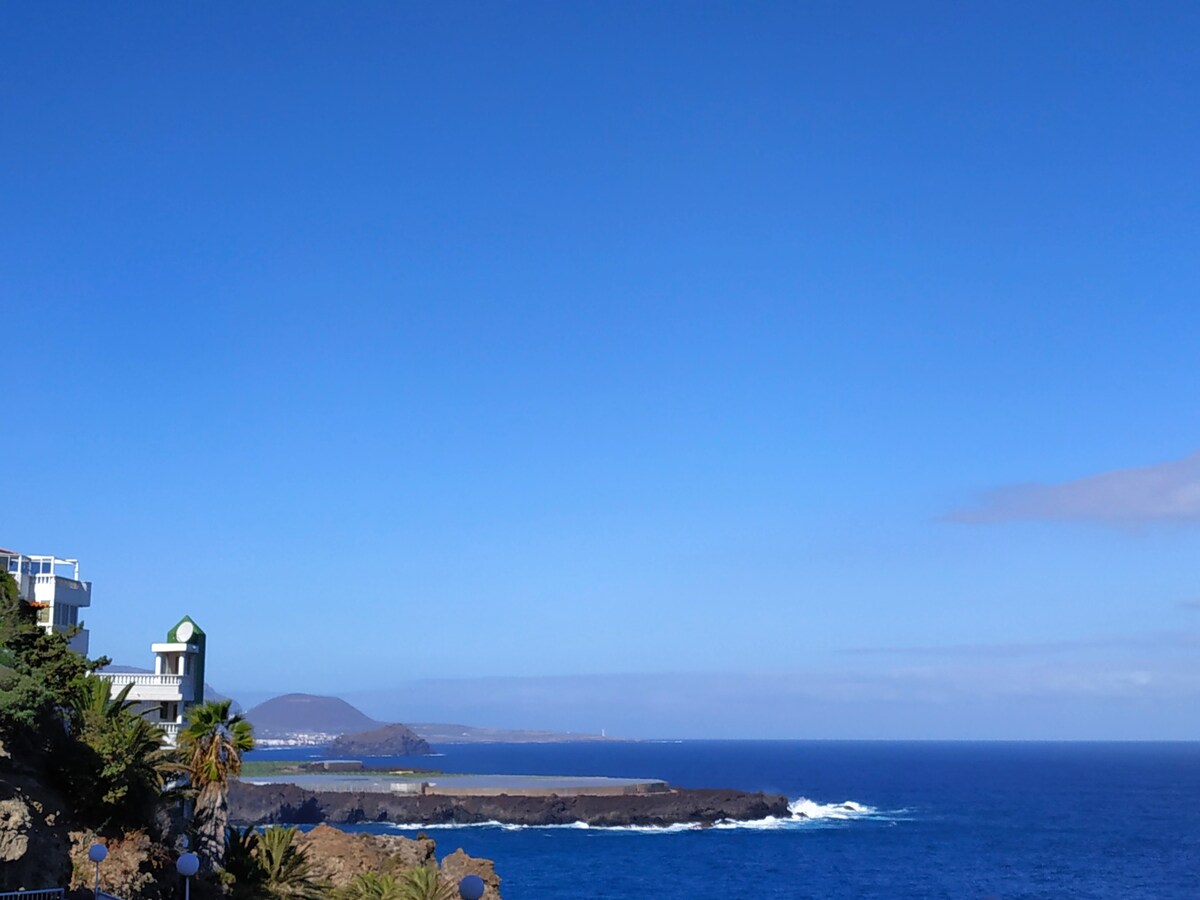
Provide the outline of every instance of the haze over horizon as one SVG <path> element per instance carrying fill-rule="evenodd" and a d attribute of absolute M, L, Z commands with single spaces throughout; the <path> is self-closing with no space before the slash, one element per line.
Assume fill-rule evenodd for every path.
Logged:
<path fill-rule="evenodd" d="M 93 589 L 92 650 L 135 667 L 185 612 L 209 633 L 207 680 L 237 699 L 296 691 L 343 696 L 377 718 L 676 737 L 1200 738 L 1200 447 L 1195 388 L 1200 329 L 1200 124 L 1193 112 L 1200 75 L 1200 9 L 1174 4 L 942 4 L 356 4 L 353 15 L 330 4 L 8 5 L 0 10 L 0 99 L 10 138 L 0 145 L 0 290 L 10 431 L 0 461 L 8 477 L 0 547 L 77 557 Z"/>

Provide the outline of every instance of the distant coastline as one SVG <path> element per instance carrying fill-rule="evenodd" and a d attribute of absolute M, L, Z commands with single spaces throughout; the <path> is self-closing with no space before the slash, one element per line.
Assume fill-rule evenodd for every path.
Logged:
<path fill-rule="evenodd" d="M 272 698 L 249 709 L 244 715 L 255 726 L 256 745 L 262 749 L 321 748 L 336 744 L 341 740 L 372 735 L 386 728 L 395 728 L 402 723 L 388 723 L 374 719 L 339 697 L 292 693 Z M 403 723 L 414 735 L 431 745 L 490 743 L 554 743 L 605 742 L 621 740 L 602 734 L 564 732 L 548 730 L 484 727 L 453 723 L 426 723 Z M 379 755 L 402 755 L 429 750 L 415 750 L 411 739 L 407 745 L 394 740 L 395 747 L 389 750 L 382 741 Z"/>

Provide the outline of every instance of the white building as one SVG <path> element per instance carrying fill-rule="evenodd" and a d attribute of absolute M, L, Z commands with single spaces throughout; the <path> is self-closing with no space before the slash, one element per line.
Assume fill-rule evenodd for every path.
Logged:
<path fill-rule="evenodd" d="M 46 632 L 57 631 L 65 633 L 80 624 L 79 609 L 90 606 L 92 583 L 79 580 L 79 560 L 37 555 L 25 555 L 15 551 L 0 549 L 0 570 L 8 572 L 16 580 L 20 598 L 37 609 L 37 622 Z M 84 656 L 88 653 L 89 635 L 87 629 L 80 629 L 69 641 L 71 648 Z"/>
<path fill-rule="evenodd" d="M 136 702 L 135 710 L 162 729 L 173 747 L 191 706 L 203 702 L 204 682 L 205 633 L 186 615 L 168 632 L 165 642 L 150 645 L 155 657 L 154 673 L 96 673 L 110 681 L 112 694 L 116 695 L 127 685 L 132 685 L 126 698 Z M 37 623 L 48 633 L 54 631 L 66 633 L 80 625 L 79 609 L 90 606 L 92 584 L 79 580 L 79 562 L 75 559 L 64 559 L 52 556 L 25 555 L 15 551 L 0 549 L 0 571 L 6 571 L 16 579 L 20 599 L 37 609 Z M 89 632 L 81 627 L 69 640 L 70 648 L 86 657 L 89 647 Z"/>
<path fill-rule="evenodd" d="M 202 703 L 204 695 L 205 633 L 187 615 L 167 634 L 165 642 L 151 644 L 155 657 L 155 673 L 97 673 L 111 682 L 111 692 L 114 697 L 127 685 L 131 686 L 127 699 L 137 703 L 135 710 L 165 731 L 170 746 L 175 746 L 180 730 L 186 725 L 187 713 L 191 706 Z"/>

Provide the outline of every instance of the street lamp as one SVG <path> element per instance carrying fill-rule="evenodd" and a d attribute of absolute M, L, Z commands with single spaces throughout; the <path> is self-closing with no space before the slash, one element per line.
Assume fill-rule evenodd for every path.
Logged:
<path fill-rule="evenodd" d="M 186 852 L 178 856 L 176 868 L 178 873 L 185 879 L 185 900 L 190 900 L 190 878 L 197 873 L 199 866 L 199 859 L 194 853 Z"/>
<path fill-rule="evenodd" d="M 97 842 L 90 846 L 88 852 L 88 857 L 95 865 L 95 881 L 94 896 L 98 897 L 99 893 L 99 870 L 100 864 L 106 859 L 107 853 L 106 845 Z"/>
<path fill-rule="evenodd" d="M 464 900 L 480 900 L 485 890 L 485 883 L 479 875 L 470 874 L 461 879 L 459 883 L 459 891 L 460 897 Z"/>

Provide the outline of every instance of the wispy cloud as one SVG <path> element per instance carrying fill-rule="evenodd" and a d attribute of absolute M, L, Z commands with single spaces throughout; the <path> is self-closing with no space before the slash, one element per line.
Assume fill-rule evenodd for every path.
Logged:
<path fill-rule="evenodd" d="M 968 523 L 989 523 L 1013 521 L 1090 521 L 1121 525 L 1156 523 L 1200 523 L 1200 454 L 1199 450 L 1183 459 L 1144 467 L 1119 469 L 1057 484 L 1029 484 L 1005 486 L 985 494 L 975 505 L 951 512 L 944 518 L 949 521 Z"/>

